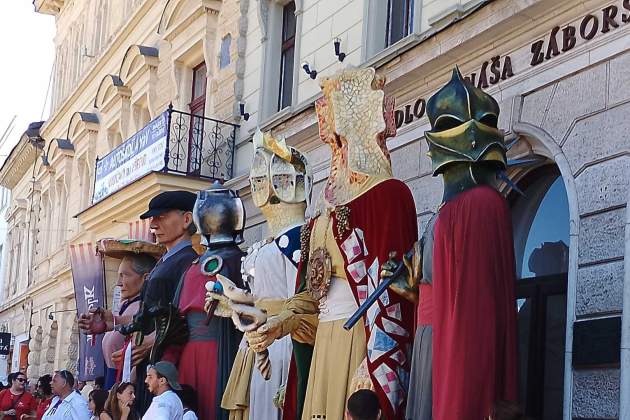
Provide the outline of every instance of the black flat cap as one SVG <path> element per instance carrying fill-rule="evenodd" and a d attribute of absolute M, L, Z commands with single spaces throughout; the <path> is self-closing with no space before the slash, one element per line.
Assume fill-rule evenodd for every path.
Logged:
<path fill-rule="evenodd" d="M 191 211 L 192 213 L 197 196 L 196 194 L 186 191 L 176 190 L 178 191 L 167 191 L 159 194 L 150 200 L 148 211 L 140 215 L 140 219 L 145 219 L 159 215 L 167 211 L 174 210 Z"/>

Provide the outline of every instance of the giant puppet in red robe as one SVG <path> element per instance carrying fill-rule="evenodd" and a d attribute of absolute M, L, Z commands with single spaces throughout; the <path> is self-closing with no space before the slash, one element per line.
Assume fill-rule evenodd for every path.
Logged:
<path fill-rule="evenodd" d="M 202 236 L 202 244 L 207 246 L 206 251 L 184 274 L 175 295 L 174 301 L 178 306 L 180 314 L 186 318 L 189 336 L 178 355 L 179 382 L 193 386 L 197 395 L 198 405 L 197 414 L 200 420 L 227 420 L 230 414 L 221 408 L 220 404 L 242 335 L 229 319 L 217 317 L 208 318 L 205 311 L 206 282 L 216 280 L 217 275 L 234 278 L 237 285 L 242 287 L 240 273 L 241 259 L 244 254 L 237 245 L 243 241 L 242 236 L 245 219 L 245 211 L 242 201 L 235 192 L 216 183 L 207 190 L 198 192 L 197 199 L 193 213 L 195 223 Z"/>
<path fill-rule="evenodd" d="M 372 387 L 378 396 L 385 419 L 403 419 L 404 415 L 410 368 L 410 350 L 413 332 L 413 304 L 394 293 L 386 291 L 355 326 L 347 332 L 343 325 L 379 284 L 380 265 L 387 260 L 390 251 L 405 252 L 417 238 L 416 212 L 411 192 L 404 183 L 393 178 L 385 139 L 395 133 L 393 121 L 393 101 L 384 97 L 382 89 L 385 80 L 375 75 L 374 68 L 343 70 L 321 82 L 323 97 L 315 103 L 319 121 L 320 138 L 332 148 L 331 170 L 320 201 L 320 207 L 310 223 L 309 236 L 305 236 L 302 257 L 305 262 L 307 291 L 296 295 L 289 300 L 286 311 L 297 313 L 299 301 L 315 301 L 319 320 L 302 416 L 303 420 L 344 418 L 347 398 L 358 388 Z M 256 352 L 263 349 L 274 339 L 286 333 L 282 330 L 292 316 L 273 317 L 255 333 L 248 333 L 248 340 Z"/>
<path fill-rule="evenodd" d="M 495 403 L 502 400 L 517 401 L 517 329 L 514 291 L 515 269 L 510 212 L 506 202 L 495 188 L 497 175 L 506 168 L 506 147 L 497 126 L 499 106 L 492 97 L 467 83 L 456 68 L 451 81 L 430 98 L 427 104 L 427 114 L 433 128 L 426 134 L 434 175 L 442 174 L 444 182 L 444 198 L 438 212 L 428 225 L 422 239 L 405 258 L 406 267 L 392 288 L 406 296 L 420 283 L 417 330 L 414 346 L 409 400 L 406 417 L 415 420 L 482 420 L 491 415 Z M 389 276 L 398 265 L 390 261 L 384 266 L 383 276 Z"/>

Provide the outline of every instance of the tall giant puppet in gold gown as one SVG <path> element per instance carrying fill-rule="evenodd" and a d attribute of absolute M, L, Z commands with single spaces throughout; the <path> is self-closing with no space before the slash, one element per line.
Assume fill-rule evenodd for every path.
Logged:
<path fill-rule="evenodd" d="M 284 334 L 283 325 L 292 317 L 285 312 L 299 312 L 295 302 L 317 300 L 319 322 L 309 377 L 302 419 L 324 419 L 335 420 L 343 418 L 347 398 L 357 387 L 374 387 L 386 419 L 403 419 L 410 366 L 410 351 L 413 327 L 413 304 L 393 293 L 385 292 L 364 318 L 348 332 L 342 326 L 378 284 L 380 265 L 386 261 L 390 251 L 405 252 L 417 238 L 416 212 L 411 192 L 403 182 L 393 179 L 389 154 L 385 144 L 386 138 L 394 135 L 393 100 L 385 97 L 382 88 L 385 80 L 375 75 L 374 68 L 345 70 L 321 82 L 323 97 L 316 102 L 321 140 L 330 146 L 332 153 L 330 174 L 323 191 L 318 211 L 304 237 L 303 258 L 307 258 L 307 290 L 290 299 L 285 311 L 247 336 L 253 348 L 259 351 Z"/>

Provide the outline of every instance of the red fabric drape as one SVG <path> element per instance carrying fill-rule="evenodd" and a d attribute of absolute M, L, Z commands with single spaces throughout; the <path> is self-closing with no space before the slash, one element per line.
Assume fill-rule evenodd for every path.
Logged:
<path fill-rule="evenodd" d="M 517 401 L 517 331 L 514 287 L 515 283 L 515 269 L 511 220 L 507 204 L 499 193 L 487 186 L 479 186 L 460 194 L 441 208 L 435 227 L 433 265 L 433 420 L 481 420 L 490 414 L 496 400 Z"/>
<path fill-rule="evenodd" d="M 390 179 L 380 183 L 346 205 L 350 210 L 349 216 L 350 232 L 345 232 L 342 238 L 336 237 L 340 249 L 344 249 L 344 244 L 350 235 L 362 232 L 365 248 L 361 254 L 350 261 L 345 251 L 346 275 L 358 304 L 362 303 L 362 288 L 367 288 L 368 282 L 373 280 L 378 285 L 380 267 L 389 257 L 389 252 L 394 251 L 400 256 L 411 249 L 418 236 L 415 204 L 411 192 L 405 183 L 396 179 Z M 374 305 L 379 307 L 372 327 L 366 326 L 366 338 L 368 342 L 368 367 L 385 419 L 403 419 L 405 412 L 412 343 L 415 326 L 415 306 L 389 289 Z M 356 277 L 357 270 L 351 268 L 362 260 L 368 275 Z M 335 233 L 339 229 L 335 213 Z M 376 334 L 373 340 L 369 340 L 372 334 Z M 372 267 L 377 268 L 370 272 Z"/>

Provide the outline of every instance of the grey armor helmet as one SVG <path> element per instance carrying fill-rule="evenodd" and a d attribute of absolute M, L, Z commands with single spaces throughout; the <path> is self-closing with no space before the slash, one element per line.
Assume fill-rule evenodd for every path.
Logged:
<path fill-rule="evenodd" d="M 261 207 L 278 202 L 293 204 L 304 202 L 309 204 L 313 182 L 313 178 L 307 158 L 298 150 L 287 145 L 283 137 L 276 138 L 269 133 L 262 133 L 259 128 L 253 137 L 254 149 L 254 155 L 250 173 L 250 180 L 252 200 L 257 207 Z"/>
<path fill-rule="evenodd" d="M 197 192 L 197 199 L 193 211 L 193 219 L 196 226 L 202 237 L 201 244 L 206 246 L 220 244 L 228 244 L 230 243 L 239 244 L 243 242 L 243 232 L 245 224 L 245 211 L 243 203 L 236 191 L 227 188 L 216 182 L 209 189 Z"/>

